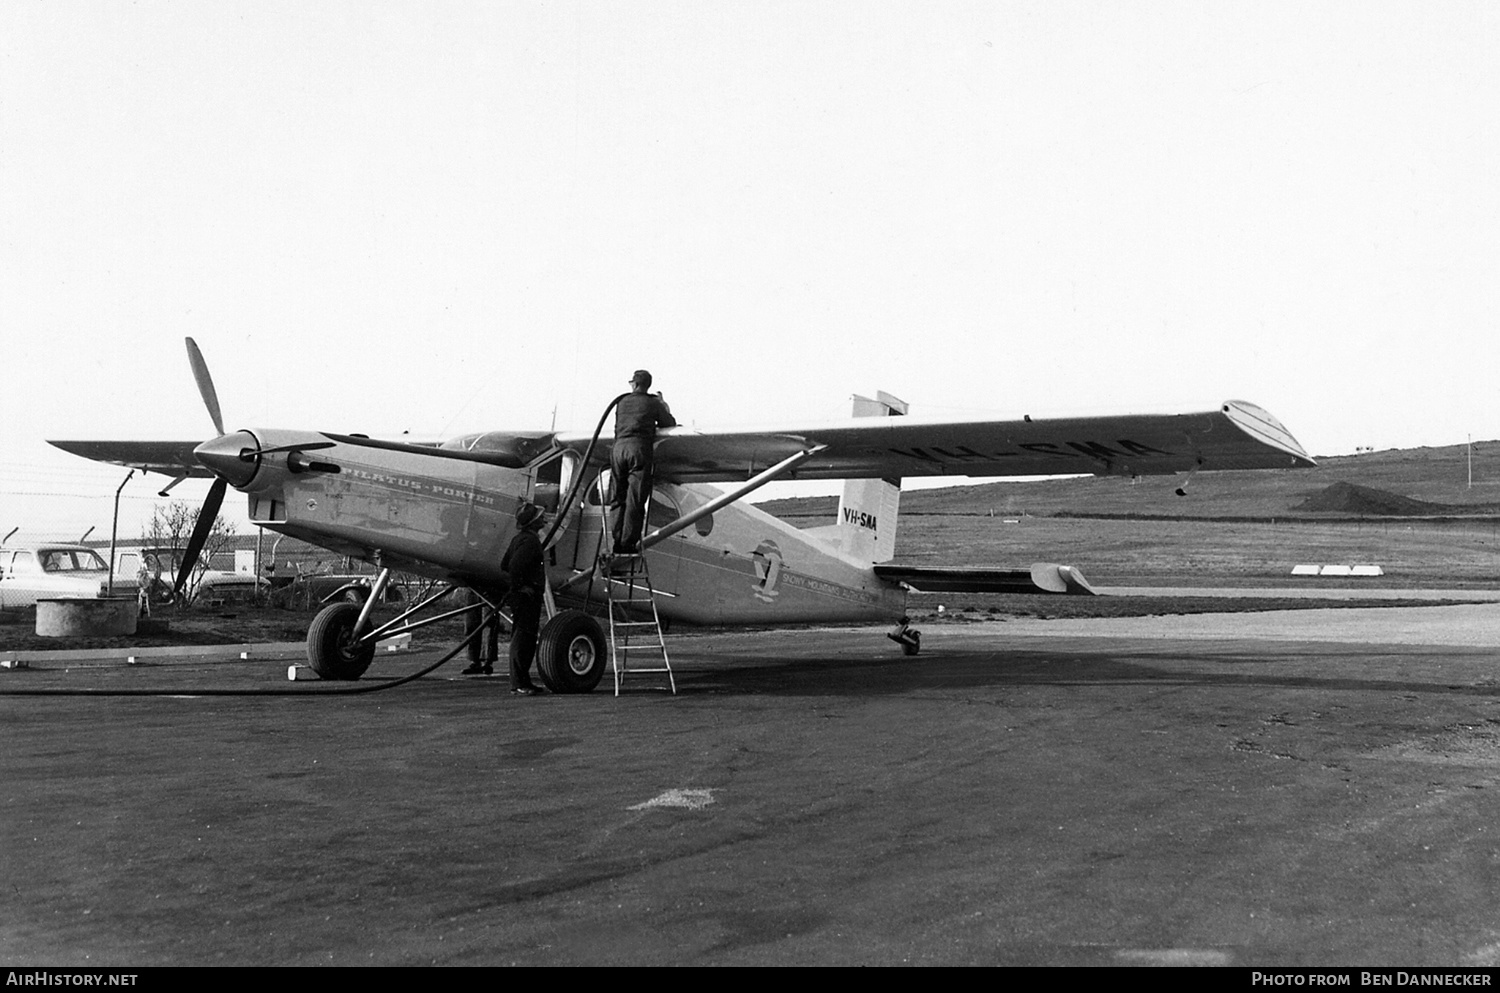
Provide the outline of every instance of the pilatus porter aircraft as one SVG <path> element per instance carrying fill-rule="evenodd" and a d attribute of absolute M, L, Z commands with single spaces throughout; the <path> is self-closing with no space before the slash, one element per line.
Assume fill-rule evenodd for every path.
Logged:
<path fill-rule="evenodd" d="M 195 342 L 187 338 L 189 361 L 217 436 L 198 442 L 52 441 L 52 445 L 90 459 L 174 477 L 214 479 L 185 551 L 179 582 L 190 574 L 229 486 L 246 494 L 252 523 L 373 564 L 378 573 L 365 604 L 337 602 L 319 611 L 308 628 L 309 664 L 324 679 L 357 679 L 373 661 L 376 641 L 460 613 L 438 602 L 455 589 L 471 589 L 492 612 L 499 610 L 507 583 L 501 557 L 515 531 L 514 513 L 523 500 L 538 503 L 552 516 L 543 536 L 548 566 L 547 615 L 537 651 L 538 670 L 553 692 L 588 692 L 602 679 L 613 645 L 612 602 L 646 584 L 653 594 L 637 608 L 660 622 L 725 625 L 824 622 L 877 622 L 894 625 L 891 637 L 910 655 L 921 643 L 904 619 L 907 591 L 1091 592 L 1083 577 L 1070 567 L 1042 564 L 1018 571 L 905 567 L 892 564 L 902 477 L 936 476 L 1004 477 L 1073 474 L 1151 475 L 1307 467 L 1315 464 L 1278 420 L 1254 404 L 1235 400 L 1201 413 L 1011 420 L 932 420 L 909 416 L 895 397 L 855 398 L 853 417 L 842 422 L 718 430 L 679 426 L 660 430 L 655 446 L 655 476 L 639 564 L 624 575 L 603 551 L 610 546 L 604 504 L 612 437 L 547 431 L 493 431 L 428 445 L 312 430 L 252 428 L 226 432 L 210 373 Z M 834 525 L 800 530 L 742 501 L 750 492 L 777 480 L 847 480 Z M 378 624 L 372 614 L 393 570 L 426 577 L 432 584 L 393 621 Z"/>

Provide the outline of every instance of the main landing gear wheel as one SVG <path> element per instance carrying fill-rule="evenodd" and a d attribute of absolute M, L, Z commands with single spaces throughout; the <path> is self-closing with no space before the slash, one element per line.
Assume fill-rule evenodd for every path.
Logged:
<path fill-rule="evenodd" d="M 309 664 L 321 679 L 350 680 L 358 679 L 372 662 L 375 651 L 374 642 L 358 643 L 354 637 L 354 629 L 361 611 L 360 605 L 351 603 L 336 603 L 322 609 L 314 618 L 308 629 L 307 644 Z"/>
<path fill-rule="evenodd" d="M 579 610 L 566 610 L 559 613 L 541 629 L 537 653 L 537 666 L 544 685 L 553 693 L 584 693 L 592 691 L 601 680 L 607 663 L 606 640 L 600 625 L 593 617 Z"/>

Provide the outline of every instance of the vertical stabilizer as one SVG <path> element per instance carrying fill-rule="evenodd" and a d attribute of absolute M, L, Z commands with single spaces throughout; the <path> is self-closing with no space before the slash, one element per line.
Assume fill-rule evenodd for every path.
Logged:
<path fill-rule="evenodd" d="M 837 522 L 831 529 L 818 529 L 821 537 L 831 541 L 842 550 L 868 562 L 886 562 L 894 557 L 897 519 L 901 492 L 900 478 L 890 479 L 853 479 L 846 481 L 839 505 Z M 857 395 L 853 397 L 853 416 L 900 416 L 907 412 L 907 403 L 883 392 L 877 392 L 875 400 Z"/>

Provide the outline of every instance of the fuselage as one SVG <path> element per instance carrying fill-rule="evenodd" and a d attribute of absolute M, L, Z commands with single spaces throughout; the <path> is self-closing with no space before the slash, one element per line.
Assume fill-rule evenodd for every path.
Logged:
<path fill-rule="evenodd" d="M 263 453 L 227 479 L 248 496 L 250 517 L 254 523 L 333 550 L 400 570 L 485 589 L 503 589 L 507 580 L 499 564 L 514 531 L 514 512 L 524 499 L 555 510 L 579 469 L 577 456 L 565 451 L 521 469 L 345 444 L 328 445 L 325 437 L 311 432 L 257 429 L 224 438 L 247 436 L 246 447 L 264 449 L 318 443 L 318 451 Z M 873 568 L 753 506 L 732 503 L 650 547 L 646 554 L 661 616 L 700 625 L 899 620 L 904 612 L 905 591 L 875 575 Z M 549 580 L 567 599 L 602 601 L 604 578 L 590 577 L 607 529 L 594 469 L 584 468 L 580 499 L 574 501 L 548 550 Z M 720 492 L 714 486 L 661 484 L 653 492 L 648 531 L 701 507 Z"/>

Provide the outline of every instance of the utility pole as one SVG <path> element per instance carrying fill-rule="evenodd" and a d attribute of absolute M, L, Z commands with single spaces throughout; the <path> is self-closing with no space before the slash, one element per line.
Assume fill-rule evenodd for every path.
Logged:
<path fill-rule="evenodd" d="M 1472 435 L 1471 432 L 1468 436 L 1467 456 L 1468 468 L 1468 488 L 1472 490 Z"/>
<path fill-rule="evenodd" d="M 108 570 L 108 576 L 106 588 L 106 596 L 113 595 L 113 582 L 115 567 L 115 561 L 118 515 L 118 508 L 121 491 L 133 476 L 136 470 L 131 469 L 115 492 Z"/>

